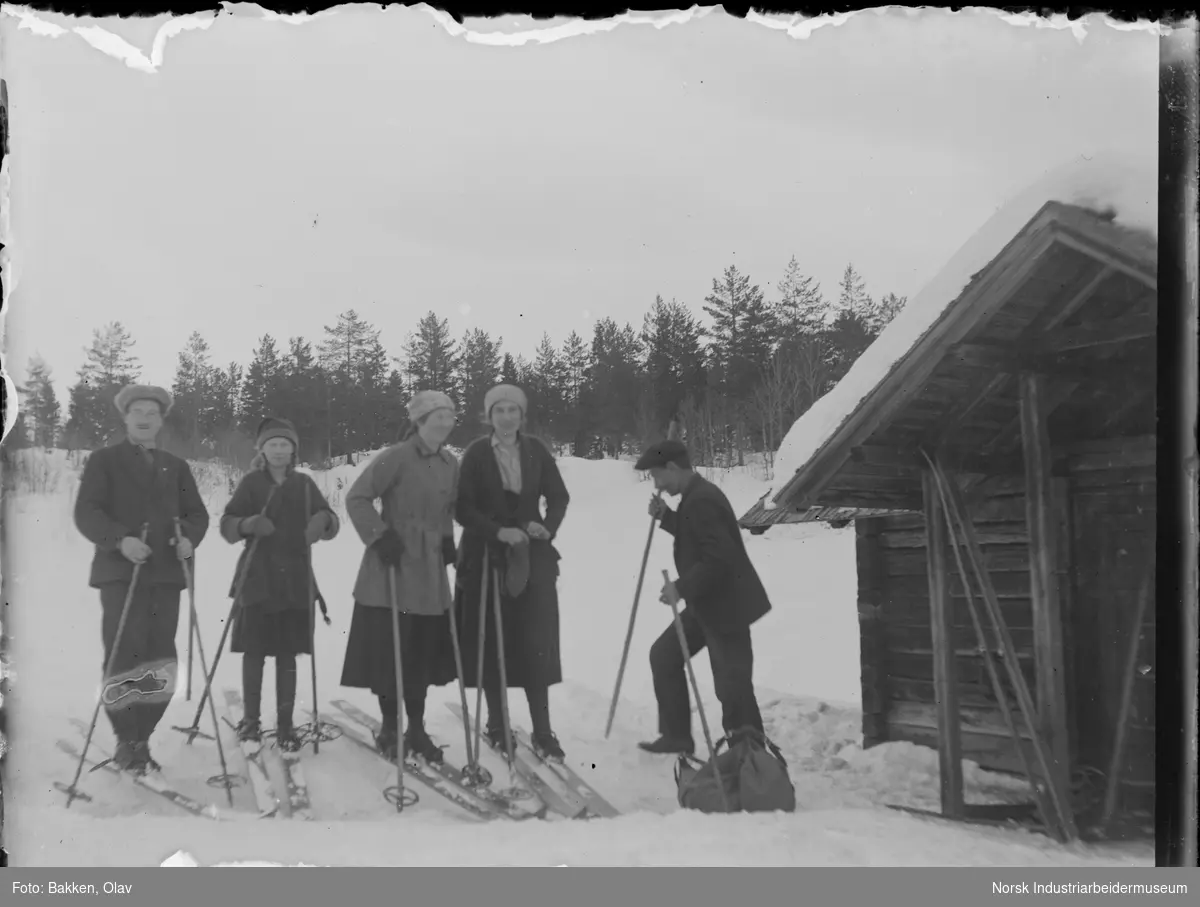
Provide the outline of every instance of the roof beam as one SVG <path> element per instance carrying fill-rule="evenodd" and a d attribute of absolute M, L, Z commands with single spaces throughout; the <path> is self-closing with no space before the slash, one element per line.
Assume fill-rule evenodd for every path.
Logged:
<path fill-rule="evenodd" d="M 1104 322 L 1084 325 L 1079 327 L 1055 331 L 1040 338 L 1033 346 L 1031 352 L 1035 354 L 1053 354 L 1071 352 L 1096 346 L 1131 342 L 1157 336 L 1157 317 L 1155 311 L 1124 316 Z"/>
<path fill-rule="evenodd" d="M 1108 268 L 1125 274 L 1157 293 L 1157 284 L 1156 275 L 1151 275 L 1090 243 L 1080 239 L 1075 236 L 1058 230 L 1055 234 L 1055 241 L 1087 256 L 1103 264 Z"/>

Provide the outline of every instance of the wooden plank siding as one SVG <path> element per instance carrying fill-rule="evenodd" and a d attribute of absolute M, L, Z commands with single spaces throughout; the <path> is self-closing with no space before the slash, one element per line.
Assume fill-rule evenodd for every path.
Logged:
<path fill-rule="evenodd" d="M 1156 495 L 1153 439 L 1144 439 L 1136 449 L 1072 461 L 1069 475 L 1053 483 L 1058 537 L 1054 572 L 1061 597 L 1071 766 L 1106 771 L 1115 739 L 1122 678 L 1137 595 L 1146 571 L 1154 568 Z M 890 741 L 906 741 L 939 749 L 924 521 L 918 513 L 878 517 L 856 522 L 859 575 L 858 599 L 861 634 L 864 747 Z M 1008 489 L 974 507 L 972 517 L 1027 686 L 1037 689 L 1034 622 L 1024 494 Z M 962 724 L 962 755 L 987 769 L 1021 774 L 1022 768 L 981 657 L 956 564 L 952 563 L 951 596 L 957 692 Z M 1139 660 L 1124 762 L 1119 812 L 1153 817 L 1155 716 L 1154 677 L 1155 631 L 1153 602 L 1139 636 Z M 1003 668 L 1000 675 L 1019 730 L 1029 739 Z M 983 622 L 994 656 L 1001 654 L 984 614 Z"/>
<path fill-rule="evenodd" d="M 1076 755 L 1078 764 L 1106 773 L 1116 737 L 1120 697 L 1138 593 L 1148 571 L 1154 571 L 1156 531 L 1156 477 L 1153 462 L 1147 464 L 1146 449 L 1130 451 L 1122 464 L 1120 456 L 1106 469 L 1078 469 L 1071 476 L 1074 565 L 1073 578 L 1074 599 L 1069 629 L 1075 659 L 1074 688 Z M 1151 600 L 1139 633 L 1138 658 L 1117 811 L 1153 820 L 1155 768 L 1155 609 Z"/>
<path fill-rule="evenodd" d="M 864 705 L 864 746 L 886 741 L 908 741 L 937 748 L 938 741 L 924 520 L 919 514 L 873 519 L 869 543 L 860 525 L 860 554 L 871 549 L 873 569 L 883 575 L 882 590 L 873 590 L 876 612 L 871 625 L 871 651 L 884 662 L 872 670 L 880 678 L 874 683 L 873 702 L 884 696 L 885 710 L 874 709 L 871 721 L 873 732 L 868 739 Z M 963 757 L 990 769 L 1019 772 L 1022 768 L 985 668 L 956 563 L 952 559 L 949 589 L 953 614 L 952 630 L 961 721 Z M 988 499 L 973 511 L 973 520 L 1027 684 L 1035 688 L 1032 606 L 1030 597 L 1029 558 L 1023 494 L 1010 494 Z M 989 632 L 989 648 L 998 655 L 999 646 Z M 1006 692 L 1013 703 L 1012 692 L 1002 671 Z M 985 632 L 991 626 L 984 617 Z M 868 693 L 864 682 L 864 704 Z"/>

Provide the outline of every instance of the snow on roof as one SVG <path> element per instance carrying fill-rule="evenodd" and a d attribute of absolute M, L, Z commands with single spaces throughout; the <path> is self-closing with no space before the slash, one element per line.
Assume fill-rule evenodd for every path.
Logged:
<path fill-rule="evenodd" d="M 976 274 L 983 270 L 1049 201 L 1075 205 L 1101 212 L 1113 210 L 1116 224 L 1150 233 L 1157 239 L 1157 162 L 1152 159 L 1095 156 L 1077 159 L 1054 170 L 1002 206 L 949 261 L 943 270 L 917 293 L 854 364 L 843 379 L 796 421 L 782 442 L 775 459 L 776 474 L 786 478 L 805 465 L 832 437 L 870 392 L 879 385 L 964 290 Z"/>

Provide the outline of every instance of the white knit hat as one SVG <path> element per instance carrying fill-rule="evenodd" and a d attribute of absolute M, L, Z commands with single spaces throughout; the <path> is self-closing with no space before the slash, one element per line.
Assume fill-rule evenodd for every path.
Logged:
<path fill-rule="evenodd" d="M 410 420 L 415 423 L 425 416 L 439 409 L 447 409 L 453 412 L 457 409 L 449 396 L 442 392 L 431 390 L 422 390 L 415 395 L 409 403 L 407 407 Z"/>
<path fill-rule="evenodd" d="M 519 387 L 509 384 L 500 384 L 489 390 L 485 396 L 484 410 L 489 419 L 493 408 L 499 402 L 512 402 L 521 409 L 523 415 L 527 413 L 528 408 L 526 395 Z"/>

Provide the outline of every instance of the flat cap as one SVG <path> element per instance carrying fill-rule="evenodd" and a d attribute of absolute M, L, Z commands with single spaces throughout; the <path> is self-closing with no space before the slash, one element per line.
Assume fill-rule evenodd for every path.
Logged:
<path fill-rule="evenodd" d="M 669 462 L 685 468 L 690 467 L 690 459 L 686 446 L 678 440 L 665 440 L 647 448 L 635 465 L 635 470 L 642 471 L 657 467 L 665 467 Z"/>

